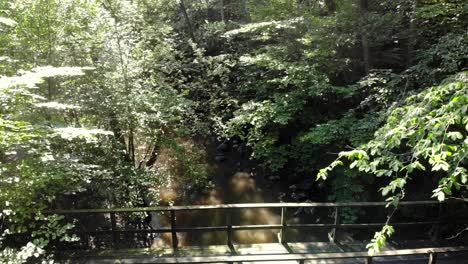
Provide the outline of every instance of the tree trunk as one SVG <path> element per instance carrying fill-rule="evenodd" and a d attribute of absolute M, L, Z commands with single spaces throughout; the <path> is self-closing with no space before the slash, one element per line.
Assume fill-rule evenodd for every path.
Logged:
<path fill-rule="evenodd" d="M 367 33 L 362 32 L 361 35 L 362 55 L 363 55 L 364 69 L 366 75 L 369 74 L 371 67 L 370 55 L 369 42 L 368 38 L 366 34 Z M 368 0 L 360 0 L 359 5 L 361 17 L 364 19 L 366 18 L 368 11 Z"/>
<path fill-rule="evenodd" d="M 417 0 L 413 0 L 411 4 L 411 8 L 409 16 L 409 31 L 407 45 L 407 51 L 406 68 L 408 68 L 411 66 L 413 59 L 414 48 L 417 42 L 417 34 L 415 28 L 416 21 L 416 16 Z"/>
<path fill-rule="evenodd" d="M 220 2 L 220 7 L 221 21 L 224 22 L 225 22 L 225 2 L 226 1 L 222 0 Z"/>
<path fill-rule="evenodd" d="M 327 9 L 327 13 L 330 14 L 331 14 L 335 13 L 337 8 L 336 4 L 334 0 L 325 0 L 325 5 Z"/>
<path fill-rule="evenodd" d="M 250 14 L 248 10 L 246 1 L 244 0 L 239 0 L 240 4 L 241 17 L 243 21 L 247 22 L 251 22 L 251 19 Z"/>
<path fill-rule="evenodd" d="M 126 146 L 125 138 L 123 133 L 119 125 L 117 118 L 115 114 L 111 114 L 110 119 L 109 125 L 115 137 L 120 144 L 125 148 Z M 131 162 L 131 160 L 130 156 L 128 152 L 127 151 L 124 155 L 124 160 L 127 162 Z"/>
<path fill-rule="evenodd" d="M 148 170 L 152 169 L 152 168 L 156 162 L 157 161 L 158 155 L 160 148 L 157 144 L 153 149 L 153 150 L 150 157 L 146 163 L 146 167 Z"/>
<path fill-rule="evenodd" d="M 181 11 L 185 19 L 188 29 L 191 38 L 195 43 L 197 42 L 195 36 L 193 26 L 191 21 L 188 15 L 184 0 L 179 0 L 179 3 Z"/>
<path fill-rule="evenodd" d="M 135 152 L 134 137 L 133 129 L 131 129 L 129 134 L 128 143 L 128 152 L 131 159 L 131 161 L 133 164 L 133 166 L 136 166 Z"/>

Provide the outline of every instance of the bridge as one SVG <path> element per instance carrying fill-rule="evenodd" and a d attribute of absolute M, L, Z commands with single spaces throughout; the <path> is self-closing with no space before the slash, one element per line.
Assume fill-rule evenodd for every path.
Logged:
<path fill-rule="evenodd" d="M 365 248 L 366 241 L 340 241 L 339 233 L 348 230 L 378 230 L 386 222 L 342 223 L 343 208 L 380 209 L 387 210 L 385 202 L 318 203 L 267 203 L 182 206 L 128 208 L 61 210 L 53 212 L 79 221 L 75 233 L 81 236 L 84 247 L 76 247 L 73 252 L 67 251 L 58 255 L 75 263 L 126 263 L 130 264 L 141 263 L 280 263 L 320 263 L 312 261 L 322 261 L 331 260 L 335 263 L 369 263 L 385 260 L 389 263 L 425 263 L 435 264 L 438 258 L 447 263 L 467 263 L 462 261 L 468 258 L 468 246 L 465 240 L 451 241 L 438 240 L 441 226 L 467 224 L 450 219 L 449 211 L 454 207 L 468 212 L 465 202 L 441 203 L 434 201 L 408 201 L 399 203 L 398 208 L 410 208 L 415 211 L 426 209 L 437 212 L 434 218 L 426 221 L 398 221 L 388 223 L 399 230 L 403 228 L 424 228 L 432 230 L 432 237 L 422 241 L 399 241 L 392 243 L 379 253 L 369 254 Z M 233 223 L 232 216 L 236 210 L 258 210 L 267 208 L 280 211 L 280 222 L 273 224 L 254 225 Z M 225 220 L 222 226 L 178 226 L 178 215 L 182 213 L 205 212 L 216 210 L 222 212 Z M 178 234 L 192 232 L 224 232 L 225 243 L 221 245 L 193 246 L 180 246 Z M 300 208 L 305 209 L 320 208 L 332 211 L 333 223 L 293 223 L 289 221 L 291 212 Z M 277 239 L 276 243 L 250 244 L 236 244 L 233 240 L 233 233 L 246 230 L 277 230 Z M 131 214 L 151 213 L 168 214 L 169 223 L 167 227 L 153 228 L 146 226 L 128 224 Z M 171 247 L 144 248 L 132 249 L 122 248 L 123 242 L 131 240 L 153 238 L 153 234 L 168 234 Z M 329 242 L 306 242 L 290 241 L 289 236 L 292 230 L 320 230 L 329 231 Z M 110 226 L 105 228 L 101 227 L 91 230 L 79 226 L 88 221 L 85 216 L 100 215 L 109 220 Z M 104 249 L 89 250 L 90 241 L 103 241 Z M 106 235 L 111 240 L 98 240 Z"/>

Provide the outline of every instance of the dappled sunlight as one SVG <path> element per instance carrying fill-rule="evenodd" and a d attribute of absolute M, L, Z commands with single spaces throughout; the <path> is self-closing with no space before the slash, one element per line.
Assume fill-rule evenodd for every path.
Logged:
<path fill-rule="evenodd" d="M 257 231 L 245 230 L 243 231 L 236 231 L 234 235 L 234 239 L 236 243 L 243 244 L 265 243 L 273 242 L 277 242 L 277 232 L 271 230 L 261 231 Z"/>
<path fill-rule="evenodd" d="M 201 205 L 217 205 L 226 203 L 226 199 L 240 203 L 258 203 L 265 202 L 262 191 L 258 188 L 254 179 L 251 174 L 243 172 L 236 172 L 229 181 L 226 189 L 217 188 L 202 196 L 197 200 L 191 203 Z M 177 226 L 180 227 L 226 226 L 227 222 L 227 218 L 226 211 L 220 210 L 194 210 L 189 211 L 180 211 L 176 212 Z M 254 209 L 232 210 L 231 214 L 231 220 L 233 225 L 257 225 L 276 224 L 280 223 L 279 212 L 274 212 L 268 209 L 262 208 Z M 226 232 L 194 232 L 190 233 L 177 233 L 179 245 L 225 244 L 227 240 Z M 278 230 L 247 230 L 233 232 L 233 239 L 235 243 L 258 243 L 277 242 L 277 236 Z M 161 188 L 160 193 L 161 201 L 175 201 L 178 197 L 179 189 L 176 183 L 170 188 Z M 165 233 L 155 240 L 152 246 L 154 248 L 171 246 L 172 241 L 171 233 Z M 168 214 L 164 216 L 163 226 L 169 226 Z"/>
<path fill-rule="evenodd" d="M 234 194 L 238 194 L 247 192 L 254 191 L 256 185 L 254 179 L 250 177 L 249 173 L 237 172 L 232 178 L 230 182 L 230 186 L 231 190 Z"/>
<path fill-rule="evenodd" d="M 162 203 L 165 204 L 169 204 L 176 200 L 178 197 L 178 192 L 172 187 L 164 187 L 159 190 L 159 197 Z"/>
<path fill-rule="evenodd" d="M 195 244 L 213 245 L 220 244 L 226 244 L 227 238 L 226 232 L 203 232 L 205 233 L 194 234 L 196 235 L 192 237 L 192 242 Z"/>
<path fill-rule="evenodd" d="M 152 249 L 167 248 L 171 245 L 171 239 L 170 234 L 164 234 L 157 238 L 152 242 L 151 247 Z"/>
<path fill-rule="evenodd" d="M 207 196 L 202 198 L 197 204 L 223 204 L 225 200 L 225 195 L 230 194 L 230 199 L 241 203 L 256 202 L 264 202 L 262 191 L 258 189 L 255 180 L 249 173 L 241 172 L 236 172 L 229 181 L 229 190 L 224 191 L 220 190 L 213 190 Z M 233 210 L 231 214 L 232 225 L 243 225 L 247 224 L 252 225 L 277 224 L 280 222 L 280 216 L 268 209 L 261 208 L 259 209 L 253 209 Z M 226 224 L 226 214 L 221 210 L 213 210 L 209 211 L 202 211 L 183 214 L 183 217 L 179 217 L 180 221 L 188 224 L 202 226 L 221 226 Z M 236 243 L 256 243 L 277 242 L 277 230 L 269 230 L 265 231 L 259 230 L 247 231 L 234 231 L 233 238 Z M 222 244 L 226 242 L 226 234 L 221 232 L 208 232 L 200 236 L 193 237 L 189 233 L 190 240 L 196 243 L 211 243 Z"/>
<path fill-rule="evenodd" d="M 280 219 L 279 215 L 273 213 L 270 209 L 260 208 L 258 209 L 245 209 L 241 210 L 240 215 L 240 220 L 242 224 L 248 224 L 252 223 L 259 224 L 278 224 L 280 220 Z"/>
<path fill-rule="evenodd" d="M 327 241 L 345 251 L 359 241 L 370 242 L 368 249 L 377 253 L 386 242 L 402 248 L 406 239 L 432 241 L 428 246 L 465 245 L 467 240 L 468 154 L 468 64 L 466 58 L 468 43 L 466 1 L 408 1 L 213 0 L 0 0 L 0 263 L 81 262 L 116 262 L 178 263 L 184 254 L 200 250 L 195 262 L 203 263 L 210 254 L 221 257 L 208 261 L 243 262 L 243 250 L 253 244 L 263 252 L 247 261 L 283 261 L 277 254 L 317 252 L 308 247 L 296 252 L 291 244 Z M 447 252 L 431 250 L 431 258 Z M 360 254 L 362 258 L 380 257 Z"/>
<path fill-rule="evenodd" d="M 200 205 L 217 205 L 231 203 L 264 203 L 275 199 L 275 191 L 271 190 L 263 191 L 264 185 L 252 172 L 233 171 L 227 167 L 220 167 L 216 174 L 217 187 L 212 189 L 205 193 L 198 193 L 187 199 L 185 191 L 187 186 L 179 184 L 183 171 L 182 167 L 176 165 L 169 150 L 165 149 L 161 153 L 157 164 L 163 168 L 163 176 L 168 178 L 167 184 L 159 188 L 160 205 L 169 205 L 173 203 L 177 205 L 189 204 Z M 176 216 L 177 227 L 205 227 L 226 226 L 228 222 L 225 210 L 192 210 L 188 211 L 177 211 Z M 232 225 L 267 225 L 280 224 L 280 211 L 276 209 L 259 208 L 257 209 L 240 209 L 232 210 L 230 215 Z M 227 243 L 227 233 L 223 231 L 195 232 L 182 232 L 177 233 L 179 245 L 222 245 Z M 278 229 L 271 230 L 245 230 L 233 231 L 232 238 L 234 243 L 238 244 L 261 243 L 273 243 L 278 242 Z M 172 236 L 169 232 L 158 236 L 153 243 L 152 248 L 171 247 L 172 243 Z M 170 227 L 169 214 L 164 214 L 161 224 L 166 227 Z M 298 223 L 298 218 L 289 218 L 290 223 Z M 289 234 L 297 237 L 297 230 L 290 230 Z M 191 144 L 191 142 L 181 140 L 181 144 Z"/>
<path fill-rule="evenodd" d="M 255 180 L 250 173 L 242 172 L 235 173 L 230 182 L 230 186 L 232 195 L 235 200 L 241 203 L 260 203 L 265 202 L 262 190 L 258 188 Z M 273 212 L 270 209 L 260 208 L 258 209 L 249 209 L 237 210 L 233 218 L 233 223 L 241 225 L 257 225 L 276 224 L 280 223 L 280 219 L 279 215 Z M 276 242 L 278 230 L 245 230 L 234 232 L 234 240 L 238 243 L 257 243 Z"/>
<path fill-rule="evenodd" d="M 155 163 L 151 171 L 151 175 L 156 183 L 154 187 L 154 197 L 160 199 L 161 205 L 176 204 L 186 203 L 188 199 L 193 199 L 192 195 L 192 191 L 211 187 L 210 183 L 207 178 L 210 167 L 206 160 L 205 148 L 202 144 L 191 138 L 185 137 L 178 137 L 167 143 L 157 147 L 157 154 Z M 149 156 L 149 151 L 154 147 L 142 145 L 141 152 L 138 156 L 143 160 Z"/>
<path fill-rule="evenodd" d="M 208 195 L 208 196 L 202 198 L 195 204 L 210 205 L 223 204 L 224 202 L 224 193 L 223 191 L 219 189 L 214 189 L 216 190 L 211 190 Z"/>
<path fill-rule="evenodd" d="M 172 247 L 172 234 L 170 233 L 165 233 L 158 237 L 152 242 L 151 247 L 153 249 L 165 248 L 169 248 Z M 177 235 L 178 241 L 178 245 L 182 247 L 184 246 L 188 246 L 186 233 L 178 233 Z"/>
<path fill-rule="evenodd" d="M 239 225 L 255 225 L 280 224 L 280 217 L 269 209 L 262 208 L 258 209 L 244 209 L 239 212 Z M 277 242 L 277 234 L 280 230 L 245 230 L 243 231 L 236 231 L 234 237 L 236 242 L 241 243 L 256 243 Z"/>

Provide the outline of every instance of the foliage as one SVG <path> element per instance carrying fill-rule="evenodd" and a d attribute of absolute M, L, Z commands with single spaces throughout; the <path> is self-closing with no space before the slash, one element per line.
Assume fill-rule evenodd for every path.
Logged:
<path fill-rule="evenodd" d="M 319 171 L 317 178 L 326 179 L 331 171 L 337 166 L 343 165 L 342 158 L 352 161 L 349 167 L 380 177 L 384 176 L 390 178 L 390 182 L 379 190 L 383 197 L 390 196 L 387 201 L 396 207 L 401 199 L 405 198 L 407 182 L 422 177 L 430 177 L 438 181 L 437 185 L 432 192 L 432 197 L 436 197 L 441 202 L 452 196 L 463 196 L 467 191 L 467 186 L 468 177 L 465 166 L 467 153 L 466 134 L 468 130 L 467 107 L 467 72 L 462 72 L 452 79 L 447 80 L 439 86 L 428 88 L 415 95 L 408 97 L 404 106 L 394 109 L 388 118 L 385 125 L 376 131 L 373 139 L 354 150 L 341 152 L 338 159 L 329 166 Z M 383 229 L 381 236 L 375 238 L 373 249 L 380 248 L 385 240 L 385 233 Z M 420 171 L 426 171 L 421 176 Z"/>
<path fill-rule="evenodd" d="M 371 254 L 375 252 L 375 253 L 379 252 L 381 248 L 385 245 L 388 238 L 395 232 L 393 227 L 388 225 L 385 225 L 380 232 L 376 232 L 374 237 L 368 245 L 366 246 Z"/>
<path fill-rule="evenodd" d="M 82 68 L 56 68 L 46 67 L 34 69 L 20 76 L 6 77 L 0 78 L 0 108 L 2 112 L 0 119 L 0 173 L 0 202 L 2 209 L 0 216 L 3 230 L 0 239 L 0 243 L 10 235 L 29 232 L 34 239 L 18 251 L 6 247 L 0 255 L 8 263 L 20 263 L 31 257 L 37 257 L 43 253 L 46 246 L 52 241 L 73 241 L 77 238 L 66 233 L 73 226 L 62 222 L 63 216 L 53 215 L 44 216 L 41 211 L 59 195 L 69 192 L 81 192 L 83 185 L 92 174 L 89 170 L 90 165 L 83 163 L 77 159 L 72 159 L 56 150 L 54 145 L 60 144 L 63 130 L 56 131 L 39 123 L 30 121 L 28 112 L 35 108 L 36 102 L 43 102 L 44 98 L 33 93 L 35 88 L 47 77 L 83 75 Z M 90 131 L 86 137 L 94 137 L 96 131 Z"/>
<path fill-rule="evenodd" d="M 163 30 L 138 32 L 137 28 L 145 29 L 147 21 L 138 11 L 141 6 L 124 1 L 101 5 L 100 1 L 84 1 L 48 0 L 40 1 L 18 0 L 1 7 L 12 19 L 3 18 L 1 24 L 7 26 L 1 38 L 0 56 L 7 55 L 8 63 L 2 64 L 0 80 L 0 107 L 2 115 L 0 119 L 0 196 L 1 212 L 0 217 L 2 262 L 18 263 L 45 257 L 57 243 L 78 240 L 67 231 L 74 227 L 60 216 L 43 214 L 44 210 L 70 206 L 68 197 L 74 197 L 76 207 L 101 207 L 107 204 L 118 206 L 133 206 L 141 203 L 161 181 L 155 174 L 153 167 L 164 139 L 187 134 L 189 130 L 185 127 L 183 116 L 190 114 L 191 103 L 169 84 L 161 72 L 155 71 L 152 64 L 155 60 L 175 61 L 173 47 L 166 41 L 171 29 L 166 25 Z M 197 153 L 185 153 L 183 148 L 175 144 L 178 159 L 187 166 L 186 177 L 180 181 L 196 179 L 201 190 L 207 186 L 205 169 L 196 163 Z M 10 248 L 11 237 L 25 233 L 33 237 L 21 248 Z M 64 67 L 72 64 L 81 67 Z M 81 78 L 65 78 L 77 75 Z M 22 72 L 20 68 L 32 70 Z"/>
<path fill-rule="evenodd" d="M 347 158 L 352 161 L 350 168 L 356 168 L 367 173 L 371 173 L 379 177 L 385 176 L 394 178 L 389 185 L 381 189 L 383 197 L 389 194 L 399 194 L 394 199 L 400 199 L 404 195 L 403 191 L 410 174 L 417 171 L 425 171 L 428 166 L 433 171 L 442 171 L 447 173 L 439 182 L 439 187 L 434 191 L 434 195 L 441 201 L 445 200 L 445 195 L 452 195 L 452 187 L 459 191 L 467 181 L 466 174 L 463 164 L 467 152 L 465 140 L 468 120 L 466 116 L 467 109 L 466 102 L 466 73 L 461 73 L 456 79 L 460 82 L 454 81 L 427 89 L 422 92 L 407 99 L 407 104 L 392 111 L 385 125 L 376 132 L 374 138 L 357 149 L 340 153 L 340 158 Z M 336 161 L 331 166 L 321 170 L 318 177 L 324 179 L 328 176 L 328 171 L 343 162 Z"/>
<path fill-rule="evenodd" d="M 13 0 L 0 2 L 0 189 L 2 244 L 1 261 L 24 262 L 47 254 L 58 240 L 76 240 L 66 235 L 71 226 L 58 216 L 42 214 L 44 210 L 66 207 L 132 206 L 159 202 L 158 189 L 174 181 L 187 190 L 211 188 L 208 146 L 219 140 L 247 145 L 246 155 L 254 161 L 245 168 L 259 173 L 280 175 L 285 184 L 307 185 L 310 175 L 318 172 L 319 179 L 332 178 L 325 186 L 312 184 L 303 199 L 323 201 L 362 201 L 378 191 L 395 205 L 405 197 L 426 197 L 428 193 L 441 200 L 466 194 L 466 80 L 467 20 L 466 5 L 463 1 L 413 0 L 382 1 L 240 0 L 175 1 L 167 0 Z M 35 233 L 35 238 L 14 249 L 9 240 L 14 233 Z M 371 249 L 378 250 L 394 231 L 387 225 L 372 241 Z M 356 222 L 363 211 L 345 209 L 343 222 Z M 410 189 L 410 182 L 432 185 L 432 189 Z M 165 154 L 172 170 L 167 170 L 160 160 Z M 350 167 L 338 167 L 350 161 Z M 457 77 L 442 81 L 459 72 Z M 388 179 L 386 186 L 378 185 Z"/>
<path fill-rule="evenodd" d="M 226 109 L 221 115 L 215 106 L 209 113 L 197 111 L 199 120 L 213 120 L 217 134 L 224 139 L 240 137 L 250 148 L 252 157 L 267 170 L 282 175 L 290 175 L 288 179 L 298 182 L 334 160 L 332 152 L 346 146 L 356 147 L 368 141 L 394 108 L 402 104 L 404 98 L 420 91 L 422 87 L 435 85 L 448 76 L 459 71 L 464 67 L 465 33 L 461 28 L 464 23 L 460 18 L 466 16 L 459 2 L 451 3 L 436 1 L 415 2 L 406 0 L 389 2 L 367 1 L 368 5 L 364 7 L 354 1 L 327 1 L 320 3 L 309 1 L 246 1 L 250 19 L 236 19 L 235 12 L 243 12 L 242 8 L 231 8 L 227 0 L 224 7 L 232 17 L 222 20 L 211 12 L 220 12 L 219 5 L 207 6 L 208 12 L 205 16 L 211 26 L 218 22 L 223 24 L 207 34 L 200 28 L 198 42 L 203 47 L 206 40 L 219 45 L 206 51 L 209 55 L 220 54 L 232 64 L 222 80 L 209 79 L 208 87 L 217 86 L 216 92 L 210 91 L 209 101 Z M 350 201 L 364 199 L 369 192 L 362 192 L 362 186 L 372 182 L 364 171 L 357 175 L 342 170 L 335 171 L 334 181 L 323 200 Z M 186 0 L 194 24 L 206 10 Z M 370 57 L 370 72 L 364 72 L 363 55 L 366 51 Z M 190 96 L 192 100 L 203 103 L 206 97 Z M 441 31 L 441 23 L 450 23 L 445 32 Z M 206 87 L 199 87 L 196 94 L 209 91 Z M 368 41 L 367 51 L 362 42 L 366 37 Z M 355 188 L 338 188 L 349 185 Z M 357 219 L 355 214 L 349 219 Z"/>

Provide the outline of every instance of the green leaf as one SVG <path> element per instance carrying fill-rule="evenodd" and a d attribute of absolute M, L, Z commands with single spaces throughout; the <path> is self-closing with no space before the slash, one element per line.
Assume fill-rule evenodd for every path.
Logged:
<path fill-rule="evenodd" d="M 18 24 L 17 22 L 11 19 L 3 17 L 0 17 L 0 24 L 2 24 L 12 27 Z"/>

